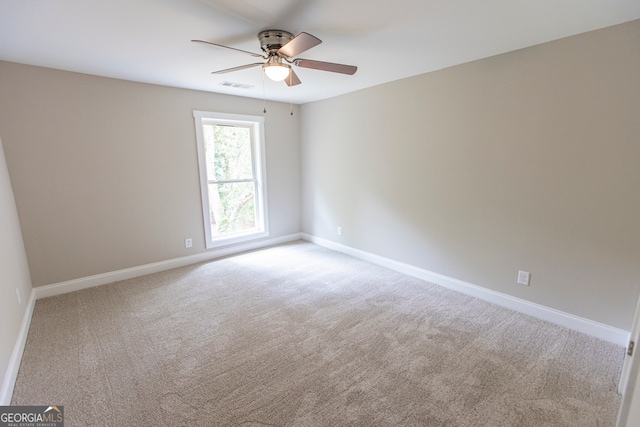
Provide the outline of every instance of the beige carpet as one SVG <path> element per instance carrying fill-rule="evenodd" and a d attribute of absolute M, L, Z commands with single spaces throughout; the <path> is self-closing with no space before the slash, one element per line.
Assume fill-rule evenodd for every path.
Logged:
<path fill-rule="evenodd" d="M 305 242 L 294 243 L 37 301 L 12 405 L 65 405 L 66 426 L 592 426 L 614 426 L 620 400 L 616 388 L 623 359 L 624 349 Z"/>

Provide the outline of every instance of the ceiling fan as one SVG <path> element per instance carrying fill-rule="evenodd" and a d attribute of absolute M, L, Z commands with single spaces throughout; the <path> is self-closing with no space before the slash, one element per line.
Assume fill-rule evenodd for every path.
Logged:
<path fill-rule="evenodd" d="M 264 61 L 221 70 L 212 72 L 212 74 L 222 74 L 254 67 L 261 66 L 268 77 L 275 81 L 285 81 L 288 86 L 294 86 L 302 83 L 289 64 L 300 67 L 351 75 L 357 71 L 357 67 L 349 65 L 297 58 L 296 56 L 323 42 L 313 35 L 303 32 L 294 37 L 292 33 L 280 30 L 264 30 L 257 35 L 264 55 L 202 40 L 192 40 L 192 42 L 216 46 L 229 49 L 263 59 Z"/>

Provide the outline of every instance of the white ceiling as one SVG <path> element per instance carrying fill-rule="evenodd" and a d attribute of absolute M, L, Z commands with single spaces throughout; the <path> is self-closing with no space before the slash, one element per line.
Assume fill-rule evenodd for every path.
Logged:
<path fill-rule="evenodd" d="M 325 98 L 580 33 L 640 18 L 640 0 L 269 0 L 0 0 L 0 59 L 16 62 L 142 82 L 289 102 L 300 104 Z M 257 62 L 256 58 L 226 49 L 192 43 L 190 39 L 202 39 L 261 54 L 257 33 L 266 29 L 282 29 L 296 34 L 305 30 L 324 41 L 299 57 L 359 66 L 355 76 L 295 68 L 303 84 L 292 88 L 265 79 L 264 86 L 260 67 L 221 75 L 211 75 L 211 71 Z M 223 81 L 252 85 L 253 89 L 237 89 L 220 86 Z"/>

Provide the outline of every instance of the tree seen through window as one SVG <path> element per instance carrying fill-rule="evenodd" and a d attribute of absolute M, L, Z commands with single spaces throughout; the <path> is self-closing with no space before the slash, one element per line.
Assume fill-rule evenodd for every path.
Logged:
<path fill-rule="evenodd" d="M 256 211 L 255 207 L 256 183 L 252 158 L 252 141 L 251 128 L 232 125 L 211 124 L 203 126 L 206 158 L 206 168 L 209 198 L 211 230 L 213 236 L 250 231 L 256 228 Z"/>

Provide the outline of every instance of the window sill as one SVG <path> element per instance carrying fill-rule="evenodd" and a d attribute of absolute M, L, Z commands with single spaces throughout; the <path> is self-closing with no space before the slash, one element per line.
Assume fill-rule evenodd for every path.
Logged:
<path fill-rule="evenodd" d="M 221 237 L 206 242 L 206 248 L 209 249 L 218 248 L 235 244 L 259 239 L 270 236 L 268 231 L 249 231 L 251 232 L 240 233 L 234 234 L 227 237 Z"/>

